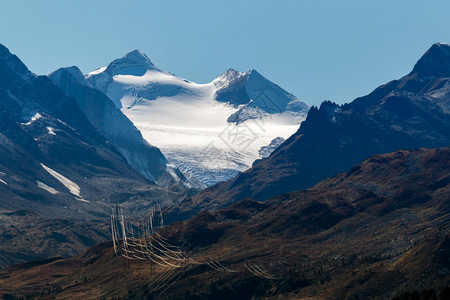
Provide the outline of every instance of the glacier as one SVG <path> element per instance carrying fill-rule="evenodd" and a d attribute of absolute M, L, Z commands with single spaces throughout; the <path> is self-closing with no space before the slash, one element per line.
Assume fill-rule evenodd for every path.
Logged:
<path fill-rule="evenodd" d="M 175 166 L 183 172 L 185 176 L 201 183 L 205 187 L 230 178 L 250 167 L 255 160 L 260 158 L 259 150 L 263 147 L 269 145 L 275 137 L 287 138 L 297 131 L 300 124 L 305 118 L 309 108 L 306 104 L 264 77 L 255 70 L 241 72 L 230 69 L 209 83 L 203 84 L 196 83 L 162 70 L 155 66 L 145 54 L 138 50 L 134 50 L 123 57 L 115 60 L 108 65 L 85 75 L 84 84 L 105 93 L 112 101 L 137 127 L 147 141 L 161 150 L 170 164 Z"/>

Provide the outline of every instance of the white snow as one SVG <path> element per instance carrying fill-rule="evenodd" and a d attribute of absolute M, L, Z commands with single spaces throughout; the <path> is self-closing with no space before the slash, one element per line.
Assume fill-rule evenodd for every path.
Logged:
<path fill-rule="evenodd" d="M 100 68 L 91 72 L 87 74 L 87 77 L 101 73 L 105 71 L 106 69 L 106 67 L 101 67 L 103 68 Z"/>
<path fill-rule="evenodd" d="M 1 179 L 0 178 L 0 182 L 6 185 L 7 185 L 9 184 L 5 181 Z M 3 176 L 7 175 L 6 174 L 6 173 L 0 171 L 0 175 Z"/>
<path fill-rule="evenodd" d="M 144 86 L 150 83 L 155 82 L 163 83 L 168 84 L 174 84 L 186 87 L 188 87 L 194 83 L 190 82 L 172 75 L 172 74 L 156 70 L 147 70 L 145 74 L 140 76 L 132 75 L 124 75 L 120 74 L 113 77 L 114 81 L 121 84 L 137 86 Z"/>
<path fill-rule="evenodd" d="M 36 181 L 39 188 L 43 189 L 47 191 L 52 194 L 55 194 L 60 193 L 58 191 L 51 187 L 47 185 L 42 182 L 38 181 Z"/>
<path fill-rule="evenodd" d="M 88 203 L 91 201 L 82 198 L 80 197 L 76 197 L 75 199 L 82 202 Z"/>
<path fill-rule="evenodd" d="M 42 117 L 39 113 L 35 113 L 28 122 L 24 123 L 21 124 L 27 126 L 28 126 L 32 124 L 35 121 L 41 118 Z"/>
<path fill-rule="evenodd" d="M 55 131 L 54 133 L 54 128 L 50 127 L 46 127 L 48 131 L 48 134 L 52 135 L 56 135 Z"/>
<path fill-rule="evenodd" d="M 57 172 L 45 165 L 41 163 L 41 166 L 51 175 L 60 182 L 69 190 L 71 194 L 75 195 L 77 200 L 85 202 L 91 202 L 89 201 L 81 198 L 80 193 L 80 187 L 75 183 L 70 180 Z"/>
<path fill-rule="evenodd" d="M 302 120 L 295 119 L 288 113 L 268 114 L 261 119 L 246 121 L 239 125 L 229 124 L 226 119 L 239 109 L 214 99 L 217 88 L 227 84 L 226 78 L 222 76 L 206 84 L 199 84 L 180 78 L 151 66 L 144 70 L 141 65 L 135 67 L 124 63 L 114 69 L 111 76 L 98 70 L 90 73 L 86 76 L 87 83 L 105 92 L 108 96 L 134 124 L 139 129 L 146 140 L 160 149 L 172 164 L 179 166 L 183 164 L 187 171 L 208 184 L 228 179 L 241 171 L 248 169 L 259 156 L 258 149 L 268 145 L 276 137 L 287 138 L 297 131 Z"/>
<path fill-rule="evenodd" d="M 214 86 L 210 84 L 206 85 L 191 84 L 196 94 L 183 94 L 170 97 L 160 97 L 155 100 L 141 100 L 139 104 L 130 105 L 134 100 L 133 95 L 126 95 L 121 98 L 123 106 L 122 111 L 135 125 L 141 132 L 144 138 L 150 143 L 161 149 L 169 161 L 177 165 L 182 163 L 195 172 L 197 176 L 201 175 L 200 169 L 207 169 L 215 174 L 208 175 L 218 178 L 210 183 L 228 179 L 238 172 L 224 173 L 228 169 L 242 171 L 249 168 L 255 160 L 259 158 L 258 149 L 269 144 L 273 138 L 280 136 L 286 139 L 298 130 L 299 124 L 292 122 L 292 118 L 288 113 L 271 115 L 258 120 L 249 120 L 240 125 L 236 125 L 227 123 L 228 117 L 238 109 L 217 101 L 213 100 Z M 246 140 L 239 144 L 238 139 Z"/>

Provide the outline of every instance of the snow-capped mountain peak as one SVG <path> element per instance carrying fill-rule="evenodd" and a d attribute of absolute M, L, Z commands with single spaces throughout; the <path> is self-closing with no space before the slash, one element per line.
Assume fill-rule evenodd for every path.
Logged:
<path fill-rule="evenodd" d="M 218 77 L 212 81 L 215 83 L 219 83 L 218 84 L 225 81 L 230 81 L 244 74 L 245 73 L 237 71 L 234 69 L 230 68 Z"/>
<path fill-rule="evenodd" d="M 121 58 L 115 60 L 109 64 L 105 71 L 112 76 L 117 75 L 128 75 L 141 76 L 145 74 L 149 70 L 155 70 L 160 71 L 151 61 L 144 53 L 137 49 L 130 52 Z"/>
<path fill-rule="evenodd" d="M 84 80 L 84 84 L 97 89 L 110 97 L 118 108 L 123 107 L 119 99 L 116 99 L 109 94 L 109 89 L 112 82 L 120 76 L 124 76 L 129 79 L 130 76 L 132 80 L 146 79 L 144 75 L 164 73 L 154 65 L 148 57 L 141 51 L 136 49 L 128 53 L 121 58 L 113 60 L 107 67 L 100 68 L 87 74 Z"/>
<path fill-rule="evenodd" d="M 289 104 L 294 101 L 299 101 L 297 98 L 266 78 L 253 68 L 245 72 L 240 72 L 230 69 L 224 73 L 213 81 L 215 88 L 215 99 L 222 102 L 230 103 L 236 107 L 252 103 L 251 105 L 259 108 L 268 113 L 281 113 L 286 110 Z M 304 114 L 308 111 L 307 104 L 304 107 Z"/>
<path fill-rule="evenodd" d="M 267 145 L 276 137 L 280 136 L 286 138 L 295 132 L 308 111 L 308 107 L 305 103 L 302 111 L 291 111 L 287 109 L 288 104 L 294 101 L 301 102 L 294 96 L 264 77 L 254 69 L 245 72 L 229 69 L 210 83 L 200 84 L 178 77 L 168 72 L 163 71 L 154 66 L 145 54 L 136 50 L 120 58 L 115 60 L 106 68 L 96 70 L 85 77 L 85 83 L 105 93 L 142 133 L 143 137 L 163 151 L 169 162 L 179 167 L 189 176 L 198 179 L 207 185 L 230 178 L 238 172 L 250 167 L 254 160 L 259 158 L 258 149 Z M 241 132 L 245 129 L 246 133 L 236 138 L 231 138 L 233 130 Z M 237 138 L 247 138 L 245 142 L 237 142 Z"/>
<path fill-rule="evenodd" d="M 137 49 L 135 49 L 124 56 L 122 59 L 130 62 L 134 62 L 136 64 L 147 64 L 153 66 L 155 66 L 153 64 L 146 54 L 141 51 Z"/>

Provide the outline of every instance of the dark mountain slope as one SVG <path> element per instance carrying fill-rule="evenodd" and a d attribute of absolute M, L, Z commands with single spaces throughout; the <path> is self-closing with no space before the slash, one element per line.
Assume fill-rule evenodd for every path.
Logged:
<path fill-rule="evenodd" d="M 101 218 L 109 215 L 110 205 L 117 199 L 124 201 L 129 200 L 121 197 L 131 189 L 150 192 L 155 189 L 151 184 L 131 168 L 121 154 L 105 140 L 91 124 L 80 109 L 75 99 L 67 97 L 47 76 L 36 76 L 27 69 L 18 58 L 10 53 L 4 46 L 0 46 L 0 180 L 0 208 L 12 210 L 29 209 L 52 217 L 56 216 L 90 218 Z"/>
<path fill-rule="evenodd" d="M 450 145 L 450 79 L 448 66 L 450 62 L 450 46 L 445 44 L 435 44 L 424 55 L 416 65 L 411 73 L 399 80 L 395 80 L 378 88 L 368 95 L 341 106 L 325 101 L 319 108 L 313 107 L 297 132 L 287 140 L 267 158 L 256 163 L 252 168 L 225 182 L 217 184 L 203 191 L 194 198 L 187 202 L 180 212 L 185 213 L 193 208 L 197 211 L 203 208 L 212 208 L 223 207 L 246 197 L 262 200 L 291 191 L 307 188 L 328 177 L 347 170 L 353 165 L 374 154 L 385 153 L 400 149 L 426 147 L 441 147 Z"/>
<path fill-rule="evenodd" d="M 122 154 L 98 132 L 82 111 L 74 98 L 67 97 L 47 76 L 38 76 L 29 71 L 23 63 L 0 44 L 0 266 L 53 256 L 72 256 L 103 240 L 108 233 L 109 216 L 114 203 L 119 202 L 133 215 L 143 214 L 146 209 L 158 203 L 166 202 L 176 197 L 180 191 L 158 186 L 131 168 Z M 24 210 L 28 211 L 22 216 Z"/>
<path fill-rule="evenodd" d="M 73 297 L 89 299 L 120 296 L 129 299 L 206 299 L 259 299 L 273 297 L 279 299 L 370 299 L 389 298 L 404 290 L 431 288 L 439 290 L 450 283 L 450 238 L 449 234 L 450 176 L 450 148 L 434 149 L 405 150 L 372 157 L 350 170 L 321 182 L 309 190 L 290 193 L 262 202 L 247 199 L 215 212 L 203 212 L 188 221 L 175 223 L 159 232 L 166 242 L 180 247 L 189 258 L 187 266 L 176 269 L 156 266 L 145 260 L 127 260 L 123 257 L 115 257 L 110 244 L 100 245 L 75 258 L 10 267 L 0 272 L 0 293 L 21 296 L 44 293 L 63 299 Z M 275 279 L 262 278 L 251 274 L 250 269 L 256 266 L 263 269 Z M 233 273 L 217 271 L 207 265 L 213 261 L 219 262 Z"/>

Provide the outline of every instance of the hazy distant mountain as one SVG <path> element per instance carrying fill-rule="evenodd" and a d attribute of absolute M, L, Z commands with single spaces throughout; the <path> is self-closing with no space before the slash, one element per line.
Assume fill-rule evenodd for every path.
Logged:
<path fill-rule="evenodd" d="M 374 154 L 385 153 L 399 149 L 425 147 L 440 147 L 450 145 L 450 59 L 450 45 L 439 43 L 433 45 L 417 63 L 411 73 L 398 80 L 392 81 L 376 89 L 368 95 L 357 99 L 348 104 L 339 105 L 326 101 L 319 108 L 312 107 L 300 129 L 267 158 L 258 162 L 249 170 L 226 182 L 215 185 L 205 190 L 194 198 L 193 203 L 186 203 L 187 208 L 191 206 L 206 207 L 222 207 L 246 197 L 262 200 L 287 192 L 307 188 L 328 177 L 347 170 L 353 165 Z"/>
<path fill-rule="evenodd" d="M 161 70 L 154 65 L 147 56 L 138 50 L 134 50 L 123 57 L 115 60 L 106 67 L 97 70 L 86 75 L 84 84 L 93 87 L 106 94 L 113 102 L 134 124 L 142 133 L 143 137 L 150 143 L 160 148 L 169 161 L 185 172 L 192 180 L 197 179 L 205 185 L 228 179 L 251 166 L 254 160 L 259 158 L 258 150 L 279 136 L 286 138 L 296 131 L 300 122 L 304 119 L 309 107 L 294 96 L 268 80 L 256 71 L 240 72 L 231 69 L 208 84 L 198 84 Z"/>

